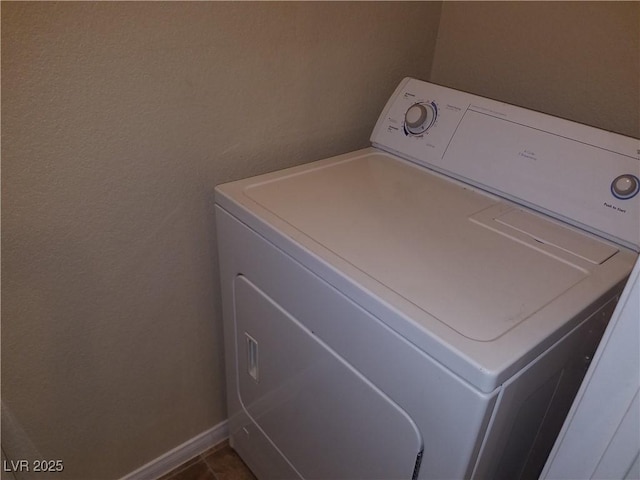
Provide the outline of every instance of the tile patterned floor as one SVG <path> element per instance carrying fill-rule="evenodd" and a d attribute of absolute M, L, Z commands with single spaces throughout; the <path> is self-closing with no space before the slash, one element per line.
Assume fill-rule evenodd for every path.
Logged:
<path fill-rule="evenodd" d="M 240 458 L 233 450 L 226 441 L 215 446 L 196 457 L 186 462 L 172 471 L 162 476 L 157 480 L 257 480 L 256 478 Z"/>

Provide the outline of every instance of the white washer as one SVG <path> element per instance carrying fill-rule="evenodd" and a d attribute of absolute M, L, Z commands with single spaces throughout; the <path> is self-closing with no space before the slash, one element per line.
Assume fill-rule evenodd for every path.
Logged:
<path fill-rule="evenodd" d="M 391 97 L 374 128 L 371 148 L 220 186 L 216 190 L 216 210 L 223 303 L 228 407 L 231 444 L 259 478 L 352 479 L 537 478 L 640 249 L 639 141 L 418 80 L 404 79 Z"/>

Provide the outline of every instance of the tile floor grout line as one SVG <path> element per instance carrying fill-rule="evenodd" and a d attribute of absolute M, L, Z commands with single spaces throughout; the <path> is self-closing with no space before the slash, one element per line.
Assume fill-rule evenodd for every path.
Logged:
<path fill-rule="evenodd" d="M 205 464 L 208 470 L 212 475 L 214 479 L 214 480 L 218 480 L 218 478 L 216 474 L 213 470 L 212 468 L 206 460 L 205 461 L 204 453 L 200 455 L 200 457 L 201 461 Z"/>

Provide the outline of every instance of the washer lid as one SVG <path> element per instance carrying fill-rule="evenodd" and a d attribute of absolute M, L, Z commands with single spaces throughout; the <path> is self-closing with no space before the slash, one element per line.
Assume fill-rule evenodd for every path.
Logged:
<path fill-rule="evenodd" d="M 492 207 L 492 215 L 501 221 L 511 215 L 499 201 L 380 154 L 375 154 L 254 184 L 244 188 L 245 195 L 315 242 L 465 337 L 482 341 L 495 340 L 588 275 L 586 269 L 557 256 L 567 251 L 550 252 L 541 248 L 542 243 L 532 236 L 530 245 L 513 237 L 519 230 L 504 228 L 504 223 L 493 225 L 478 220 L 474 215 Z M 547 234 L 568 239 L 567 245 L 599 245 L 606 259 L 618 250 L 564 227 L 536 217 L 539 223 L 544 222 Z M 576 260 L 583 255 L 580 247 Z"/>

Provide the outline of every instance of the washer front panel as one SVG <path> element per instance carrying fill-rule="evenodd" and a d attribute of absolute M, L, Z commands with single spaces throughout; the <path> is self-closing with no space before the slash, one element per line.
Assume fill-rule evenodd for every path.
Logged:
<path fill-rule="evenodd" d="M 288 312 L 243 275 L 237 275 L 234 284 L 234 296 L 238 377 L 238 394 L 245 412 L 266 436 L 277 445 L 282 454 L 305 479 L 328 479 L 411 478 L 422 457 L 423 439 L 414 422 L 395 402 L 359 373 L 311 330 Z M 254 344 L 257 355 L 249 355 L 249 341 Z"/>

